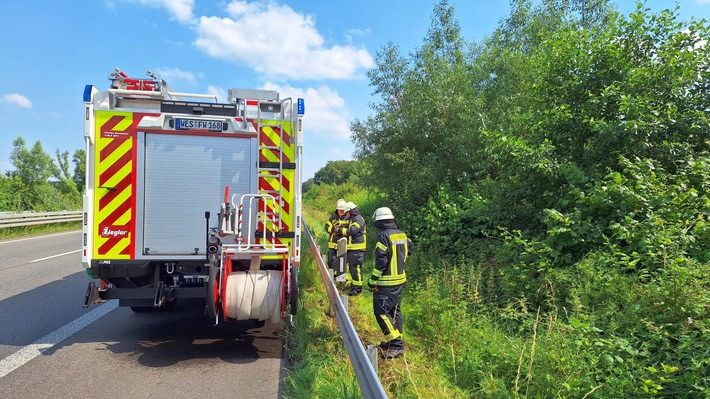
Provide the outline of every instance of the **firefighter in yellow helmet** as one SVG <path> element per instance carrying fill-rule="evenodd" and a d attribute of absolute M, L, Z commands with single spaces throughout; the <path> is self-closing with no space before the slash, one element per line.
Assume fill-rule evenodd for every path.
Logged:
<path fill-rule="evenodd" d="M 350 286 L 349 295 L 354 296 L 361 293 L 363 284 L 361 272 L 361 267 L 364 261 L 366 246 L 366 225 L 364 219 L 356 205 L 352 202 L 348 202 L 346 208 L 346 213 L 348 220 L 348 224 L 340 229 L 341 235 L 348 237 L 347 250 L 348 271 L 347 280 Z"/>
<path fill-rule="evenodd" d="M 391 210 L 385 206 L 377 209 L 373 215 L 375 225 L 380 231 L 375 248 L 375 263 L 372 275 L 368 281 L 368 287 L 373 293 L 373 312 L 386 340 L 380 344 L 384 358 L 394 358 L 404 354 L 404 343 L 402 339 L 403 320 L 400 307 L 406 281 L 405 264 L 412 251 L 413 243 L 404 232 L 398 229 Z"/>
<path fill-rule="evenodd" d="M 347 202 L 343 199 L 337 199 L 335 210 L 331 215 L 325 225 L 325 231 L 329 234 L 328 245 L 328 264 L 331 269 L 334 269 L 337 258 L 337 241 L 343 236 L 339 233 L 342 231 L 340 228 L 347 225 L 347 219 L 345 214 L 347 207 Z"/>

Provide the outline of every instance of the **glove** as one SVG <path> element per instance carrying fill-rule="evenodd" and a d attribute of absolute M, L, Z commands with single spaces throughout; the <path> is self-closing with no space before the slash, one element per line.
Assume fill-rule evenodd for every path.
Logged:
<path fill-rule="evenodd" d="M 378 291 L 377 282 L 371 279 L 369 279 L 367 285 L 368 283 L 368 288 L 370 292 L 376 292 Z"/>

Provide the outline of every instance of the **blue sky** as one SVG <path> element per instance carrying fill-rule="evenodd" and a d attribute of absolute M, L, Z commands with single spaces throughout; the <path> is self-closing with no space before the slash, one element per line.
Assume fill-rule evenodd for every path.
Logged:
<path fill-rule="evenodd" d="M 0 173 L 13 169 L 9 159 L 14 139 L 21 135 L 30 147 L 38 140 L 52 157 L 56 150 L 73 152 L 84 147 L 82 94 L 85 84 L 93 84 L 102 90 L 108 88 L 108 73 L 117 66 L 131 77 L 145 77 L 145 71 L 150 69 L 164 79 L 177 92 L 212 93 L 223 99 L 231 87 L 277 89 L 286 97 L 305 97 L 303 179 L 308 179 L 330 160 L 351 159 L 354 147 L 350 140 L 349 124 L 355 118 L 365 119 L 370 112 L 368 104 L 374 101 L 365 73 L 373 65 L 373 58 L 386 42 L 395 42 L 405 54 L 420 46 L 429 26 L 434 1 L 404 0 L 315 1 L 279 0 L 269 1 L 205 0 L 4 0 L 0 6 L 3 22 L 0 26 L 0 50 Z M 466 40 L 479 41 L 491 34 L 499 22 L 509 11 L 508 0 L 450 0 Z M 681 18 L 710 18 L 710 0 L 678 0 Z M 645 4 L 653 9 L 673 7 L 676 1 L 649 1 Z M 625 14 L 634 8 L 634 1 L 618 0 L 618 10 Z"/>

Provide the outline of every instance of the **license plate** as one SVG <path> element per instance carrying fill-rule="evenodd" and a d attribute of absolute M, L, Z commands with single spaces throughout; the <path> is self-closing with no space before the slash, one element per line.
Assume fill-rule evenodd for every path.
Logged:
<path fill-rule="evenodd" d="M 175 118 L 175 128 L 179 130 L 206 130 L 216 132 L 220 132 L 223 130 L 223 126 L 222 121 L 209 120 L 193 119 L 187 119 Z"/>

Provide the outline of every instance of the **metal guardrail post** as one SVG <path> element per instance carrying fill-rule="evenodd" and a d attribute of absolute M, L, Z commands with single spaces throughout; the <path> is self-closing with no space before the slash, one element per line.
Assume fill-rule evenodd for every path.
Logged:
<path fill-rule="evenodd" d="M 316 261 L 321 278 L 334 311 L 343 340 L 359 384 L 363 398 L 368 399 L 387 399 L 386 393 L 380 382 L 373 364 L 370 360 L 350 319 L 343 303 L 340 299 L 335 286 L 330 277 L 331 274 L 323 260 L 314 238 L 309 229 L 304 218 L 303 225 L 308 239 L 308 243 Z"/>

